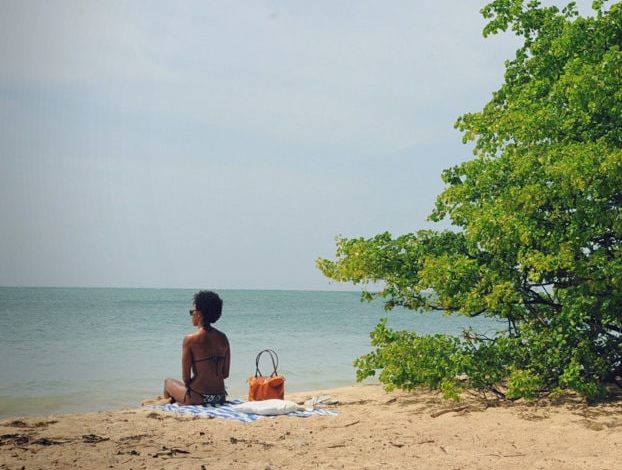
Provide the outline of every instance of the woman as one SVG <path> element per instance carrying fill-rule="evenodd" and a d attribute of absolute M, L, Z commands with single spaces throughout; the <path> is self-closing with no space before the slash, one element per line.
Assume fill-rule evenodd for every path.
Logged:
<path fill-rule="evenodd" d="M 193 298 L 193 303 L 190 313 L 193 325 L 199 329 L 195 332 L 187 335 L 183 338 L 182 353 L 182 376 L 183 382 L 170 378 L 165 379 L 164 386 L 164 397 L 181 404 L 194 404 L 212 405 L 224 403 L 226 398 L 224 379 L 228 377 L 230 365 L 230 350 L 227 336 L 212 326 L 221 316 L 222 308 L 222 300 L 215 292 L 202 290 L 196 293 Z"/>

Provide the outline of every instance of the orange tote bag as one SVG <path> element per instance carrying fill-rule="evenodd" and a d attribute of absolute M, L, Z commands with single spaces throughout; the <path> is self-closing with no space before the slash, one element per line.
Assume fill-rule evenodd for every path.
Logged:
<path fill-rule="evenodd" d="M 267 349 L 258 353 L 256 357 L 256 371 L 254 376 L 249 377 L 247 381 L 249 385 L 249 392 L 248 401 L 257 401 L 271 399 L 284 399 L 284 387 L 285 377 L 277 373 L 278 361 L 278 356 L 273 350 Z M 273 372 L 268 376 L 263 376 L 259 369 L 259 363 L 261 356 L 265 353 L 269 354 L 273 367 Z"/>

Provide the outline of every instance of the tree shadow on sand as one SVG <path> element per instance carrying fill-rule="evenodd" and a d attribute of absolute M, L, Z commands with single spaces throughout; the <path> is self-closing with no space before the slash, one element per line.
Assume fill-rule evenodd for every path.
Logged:
<path fill-rule="evenodd" d="M 505 408 L 515 410 L 518 417 L 528 421 L 541 421 L 549 419 L 556 413 L 569 413 L 577 418 L 574 422 L 593 430 L 616 429 L 622 429 L 622 391 L 612 391 L 608 399 L 592 403 L 576 394 L 569 393 L 555 399 L 546 398 L 530 401 L 521 399 L 514 401 L 466 393 L 457 401 L 444 399 L 439 392 L 427 390 L 415 390 L 411 392 L 394 392 L 387 396 L 387 400 L 377 402 L 387 406 L 398 406 L 404 409 L 405 413 L 412 415 L 428 415 L 432 417 L 437 417 L 447 413 L 461 414 L 475 412 L 484 412 L 490 408 Z"/>

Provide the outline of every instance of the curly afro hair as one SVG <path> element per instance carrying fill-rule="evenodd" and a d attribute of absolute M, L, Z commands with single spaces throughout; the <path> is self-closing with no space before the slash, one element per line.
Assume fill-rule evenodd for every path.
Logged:
<path fill-rule="evenodd" d="M 196 293 L 195 293 L 193 297 L 195 308 L 200 311 L 203 321 L 204 327 L 208 327 L 210 323 L 214 323 L 221 317 L 223 301 L 214 291 L 202 290 Z"/>

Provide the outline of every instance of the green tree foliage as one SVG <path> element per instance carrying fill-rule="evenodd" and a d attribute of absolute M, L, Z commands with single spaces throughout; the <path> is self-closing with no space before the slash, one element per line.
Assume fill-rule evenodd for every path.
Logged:
<path fill-rule="evenodd" d="M 607 384 L 619 383 L 622 367 L 622 3 L 595 2 L 593 16 L 580 17 L 572 3 L 562 10 L 519 0 L 495 0 L 481 10 L 489 21 L 483 32 L 485 36 L 510 29 L 525 40 L 514 59 L 506 62 L 505 82 L 482 111 L 463 115 L 456 122 L 465 143 L 474 142 L 474 158 L 442 173 L 445 186 L 430 217 L 432 221 L 450 220 L 456 230 L 425 231 L 393 237 L 387 232 L 371 238 L 337 239 L 336 260 L 318 259 L 319 270 L 334 280 L 366 284 L 380 281 L 383 288 L 378 292 L 363 291 L 364 298 L 382 297 L 388 310 L 396 306 L 423 311 L 436 310 L 473 317 L 482 315 L 503 320 L 506 327 L 490 338 L 465 330 L 463 337 L 419 336 L 413 332 L 391 331 L 382 321 L 372 333 L 373 351 L 355 361 L 359 380 L 380 372 L 380 380 L 390 387 L 411 388 L 423 385 L 443 390 L 447 397 L 457 397 L 465 387 L 494 393 L 508 398 L 529 397 L 569 388 L 591 398 L 604 395 Z"/>

